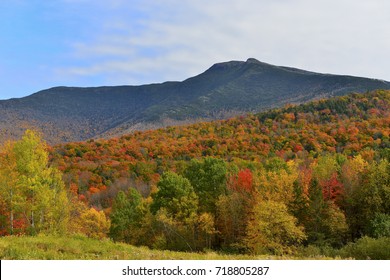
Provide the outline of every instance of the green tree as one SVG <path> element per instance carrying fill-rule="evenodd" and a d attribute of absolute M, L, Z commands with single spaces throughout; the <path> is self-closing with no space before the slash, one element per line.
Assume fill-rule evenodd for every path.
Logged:
<path fill-rule="evenodd" d="M 370 228 L 371 221 L 380 213 L 386 214 L 390 214 L 390 167 L 388 160 L 381 160 L 379 163 L 373 162 L 369 164 L 366 171 L 362 176 L 361 185 L 352 192 L 348 207 L 351 208 L 349 212 L 354 214 L 349 217 L 349 219 L 354 237 L 359 237 L 363 235 L 370 234 L 371 229 Z"/>
<path fill-rule="evenodd" d="M 308 242 L 313 242 L 324 239 L 322 227 L 327 205 L 326 204 L 323 198 L 322 188 L 320 186 L 317 179 L 312 179 L 310 183 L 308 191 L 309 193 L 309 203 L 306 222 L 305 226 L 308 237 Z"/>
<path fill-rule="evenodd" d="M 152 195 L 153 201 L 151 205 L 151 212 L 155 215 L 156 219 L 157 231 L 160 236 L 157 248 L 162 249 L 187 250 L 193 251 L 196 247 L 196 237 L 195 232 L 197 221 L 198 198 L 191 185 L 189 180 L 173 172 L 165 172 L 162 176 L 157 185 L 158 191 Z"/>
<path fill-rule="evenodd" d="M 196 215 L 198 207 L 198 198 L 189 180 L 173 172 L 165 172 L 161 178 L 157 185 L 158 189 L 157 193 L 152 195 L 153 199 L 151 206 L 151 210 L 153 214 L 156 214 L 158 210 L 162 208 L 166 209 L 168 215 L 177 220 L 185 222 L 194 219 Z"/>
<path fill-rule="evenodd" d="M 127 193 L 127 196 L 122 190 L 118 193 L 112 207 L 112 211 L 110 216 L 111 220 L 111 226 L 109 231 L 109 235 L 113 240 L 118 241 L 122 241 L 133 244 L 137 244 L 138 236 L 138 230 L 141 226 L 142 219 L 143 217 L 141 208 L 142 198 L 138 191 L 133 188 L 130 188 Z"/>
<path fill-rule="evenodd" d="M 368 162 L 363 159 L 360 155 L 346 161 L 342 166 L 341 171 L 341 179 L 345 187 L 345 194 L 343 204 L 343 209 L 345 213 L 352 235 L 353 236 L 360 236 L 359 232 L 361 231 L 360 218 L 358 217 L 359 211 L 357 208 L 359 208 L 358 201 L 359 193 L 363 184 L 363 176 L 367 171 L 368 166 Z"/>
<path fill-rule="evenodd" d="M 323 197 L 322 189 L 316 179 L 313 179 L 310 184 L 309 189 L 309 202 L 307 210 L 307 215 L 304 219 L 304 223 L 308 238 L 308 243 L 315 243 L 321 245 L 325 244 L 339 246 L 344 242 L 345 236 L 348 229 L 344 213 L 331 201 L 325 201 Z"/>
<path fill-rule="evenodd" d="M 185 176 L 190 182 L 199 198 L 200 206 L 200 212 L 215 213 L 216 206 L 216 202 L 219 196 L 226 193 L 227 168 L 226 164 L 223 160 L 207 157 L 202 161 L 196 160 L 192 160 L 189 165 L 185 172 Z"/>
<path fill-rule="evenodd" d="M 291 213 L 297 218 L 300 225 L 304 225 L 306 222 L 308 212 L 309 200 L 307 196 L 304 192 L 302 184 L 297 180 L 293 182 L 293 198 L 291 202 L 289 203 L 288 207 Z"/>
<path fill-rule="evenodd" d="M 389 214 L 377 213 L 370 223 L 370 235 L 376 238 L 385 237 L 390 237 L 390 216 Z"/>

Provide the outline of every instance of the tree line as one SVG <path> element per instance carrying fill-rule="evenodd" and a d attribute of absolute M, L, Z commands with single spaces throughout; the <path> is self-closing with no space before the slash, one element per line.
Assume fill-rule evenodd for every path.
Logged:
<path fill-rule="evenodd" d="M 368 160 L 359 155 L 351 158 L 341 154 L 325 154 L 315 158 L 299 158 L 286 161 L 279 157 L 271 157 L 262 163 L 245 161 L 230 163 L 222 159 L 210 157 L 192 160 L 174 170 L 165 171 L 147 196 L 143 196 L 133 185 L 118 192 L 110 208 L 102 211 L 80 201 L 75 193 L 65 187 L 60 171 L 49 164 L 47 148 L 36 133 L 28 130 L 20 141 L 5 144 L 0 156 L 1 226 L 2 234 L 83 234 L 96 238 L 109 237 L 116 241 L 162 249 L 197 251 L 209 249 L 260 254 L 284 254 L 293 253 L 300 246 L 308 245 L 340 247 L 351 241 L 367 235 L 376 238 L 390 236 L 390 165 L 386 158 Z"/>

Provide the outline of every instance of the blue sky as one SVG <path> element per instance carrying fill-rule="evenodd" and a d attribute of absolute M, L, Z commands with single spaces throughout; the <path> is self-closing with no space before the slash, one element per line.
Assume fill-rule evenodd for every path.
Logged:
<path fill-rule="evenodd" d="M 115 0 L 105 1 L 93 0 L 0 0 L 0 99 L 25 96 L 53 86 L 90 86 L 156 83 L 171 80 L 183 80 L 204 71 L 214 63 L 233 60 L 245 60 L 250 57 L 272 64 L 290 66 L 324 73 L 345 74 L 390 80 L 390 1 L 384 0 L 361 1 L 357 0 L 242 0 L 238 1 L 222 0 Z"/>

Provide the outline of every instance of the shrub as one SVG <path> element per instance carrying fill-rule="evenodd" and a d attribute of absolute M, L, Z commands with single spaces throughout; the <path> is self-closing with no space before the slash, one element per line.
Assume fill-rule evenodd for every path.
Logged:
<path fill-rule="evenodd" d="M 390 260 L 390 237 L 384 237 L 376 239 L 368 237 L 363 237 L 358 240 L 354 243 L 350 243 L 340 249 L 340 256 L 343 258 L 347 258 L 351 257 L 355 259 L 359 259 L 362 260 L 366 259 L 381 260 Z"/>

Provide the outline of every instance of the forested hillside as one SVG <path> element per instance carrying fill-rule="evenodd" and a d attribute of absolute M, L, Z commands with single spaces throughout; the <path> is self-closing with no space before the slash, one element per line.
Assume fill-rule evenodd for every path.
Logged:
<path fill-rule="evenodd" d="M 18 140 L 27 128 L 40 131 L 44 140 L 51 144 L 75 141 L 81 141 L 93 138 L 120 136 L 140 129 L 164 127 L 170 125 L 193 123 L 202 120 L 222 119 L 248 112 L 255 112 L 284 105 L 288 103 L 301 103 L 320 98 L 344 95 L 351 92 L 364 92 L 377 89 L 390 89 L 390 82 L 373 79 L 316 73 L 290 68 L 271 65 L 252 59 L 245 61 L 233 61 L 215 64 L 203 73 L 180 82 L 173 82 L 136 86 L 121 86 L 85 88 L 69 87 L 57 87 L 44 90 L 23 98 L 6 100 L 0 100 L 0 144 L 9 139 Z"/>
<path fill-rule="evenodd" d="M 8 200 L 2 194 L 1 213 L 3 234 L 48 231 L 81 233 L 94 238 L 109 237 L 116 241 L 162 249 L 197 251 L 208 249 L 257 254 L 294 254 L 301 250 L 352 248 L 351 242 L 356 241 L 359 246 L 375 247 L 377 258 L 390 258 L 383 250 L 390 236 L 390 91 L 376 91 L 364 94 L 356 94 L 317 101 L 297 106 L 288 105 L 282 108 L 225 120 L 139 132 L 107 140 L 94 140 L 48 147 L 50 163 L 46 168 L 61 170 L 64 184 L 56 183 L 56 192 L 44 191 L 46 184 L 51 191 L 58 174 L 41 167 L 30 172 L 44 172 L 34 179 L 42 192 L 27 188 L 20 192 L 17 204 L 8 194 Z M 9 174 L 24 174 L 26 180 L 33 180 L 23 167 L 27 163 L 18 161 L 18 154 L 26 150 L 34 135 L 30 133 L 13 146 L 4 146 L 0 175 L 9 178 L 7 187 L 14 185 Z M 64 188 L 68 193 L 68 213 L 66 219 L 48 209 L 48 204 L 31 204 L 32 194 L 60 194 Z M 61 218 L 62 228 L 53 227 L 49 221 Z M 15 163 L 15 167 L 3 164 L 4 160 Z M 15 184 L 15 191 L 24 183 Z M 33 216 L 37 224 L 32 228 Z M 10 226 L 12 212 L 14 223 Z M 4 191 L 4 179 L 1 184 Z"/>
<path fill-rule="evenodd" d="M 389 91 L 380 91 L 367 94 L 356 94 L 338 98 L 326 99 L 297 106 L 289 106 L 254 115 L 248 115 L 222 121 L 206 122 L 188 126 L 180 126 L 131 134 L 118 138 L 65 144 L 52 147 L 52 160 L 61 170 L 70 175 L 71 181 L 77 184 L 83 194 L 91 187 L 104 188 L 130 176 L 145 182 L 156 181 L 163 171 L 185 165 L 190 159 L 210 156 L 220 158 L 228 162 L 246 162 L 261 163 L 270 158 L 280 158 L 287 162 L 292 159 L 307 158 L 315 159 L 324 154 L 338 154 L 348 157 L 359 155 L 371 160 L 380 155 L 385 155 L 389 146 Z"/>

